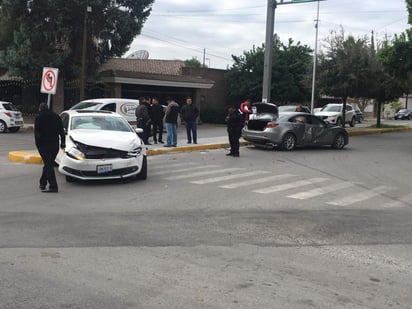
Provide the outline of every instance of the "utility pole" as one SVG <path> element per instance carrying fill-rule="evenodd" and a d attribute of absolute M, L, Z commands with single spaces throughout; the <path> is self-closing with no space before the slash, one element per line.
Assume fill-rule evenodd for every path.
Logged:
<path fill-rule="evenodd" d="M 264 65 L 262 93 L 262 102 L 270 102 L 271 79 L 272 69 L 273 47 L 274 26 L 275 18 L 275 10 L 278 4 L 279 5 L 294 4 L 308 2 L 313 2 L 318 1 L 318 6 L 320 1 L 326 1 L 324 0 L 280 0 L 279 4 L 276 0 L 268 0 L 267 8 L 266 31 L 265 47 L 264 60 Z"/>
<path fill-rule="evenodd" d="M 203 50 L 203 68 L 205 68 L 206 53 L 205 47 Z"/>
<path fill-rule="evenodd" d="M 320 1 L 318 0 L 317 9 L 317 18 L 315 21 L 316 34 L 315 37 L 315 48 L 313 58 L 313 71 L 312 82 L 311 101 L 311 111 L 313 114 L 314 108 L 315 88 L 316 75 L 317 61 L 317 56 L 318 36 L 318 29 L 319 17 L 319 13 Z"/>
<path fill-rule="evenodd" d="M 81 70 L 80 91 L 80 100 L 86 99 L 85 98 L 85 90 L 86 70 L 86 62 L 87 42 L 87 22 L 88 12 L 91 12 L 92 10 L 91 6 L 87 6 L 86 9 L 84 18 L 83 37 L 82 53 L 81 66 Z"/>

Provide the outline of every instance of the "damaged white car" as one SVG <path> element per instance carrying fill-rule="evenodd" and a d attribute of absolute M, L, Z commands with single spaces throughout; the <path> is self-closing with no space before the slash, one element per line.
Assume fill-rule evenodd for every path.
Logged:
<path fill-rule="evenodd" d="M 147 165 L 146 148 L 139 136 L 137 131 L 142 129 L 134 130 L 124 118 L 116 113 L 103 111 L 73 110 L 69 110 L 60 114 L 66 134 L 66 149 L 60 151 L 56 158 L 56 162 L 59 166 L 59 172 L 65 175 L 68 182 L 80 180 L 117 179 L 128 178 L 147 179 Z"/>

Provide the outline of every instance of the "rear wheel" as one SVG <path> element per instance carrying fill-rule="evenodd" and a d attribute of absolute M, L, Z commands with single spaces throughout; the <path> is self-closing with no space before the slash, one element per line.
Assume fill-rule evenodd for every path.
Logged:
<path fill-rule="evenodd" d="M 0 120 L 0 133 L 2 133 L 6 132 L 7 128 L 7 127 L 4 121 Z"/>
<path fill-rule="evenodd" d="M 350 123 L 350 127 L 354 127 L 356 122 L 355 116 L 354 118 L 353 116 Z"/>
<path fill-rule="evenodd" d="M 340 149 L 344 148 L 345 144 L 345 138 L 344 134 L 340 133 L 336 135 L 334 141 L 332 145 L 332 148 L 336 149 Z"/>
<path fill-rule="evenodd" d="M 294 149 L 296 145 L 296 137 L 291 133 L 287 133 L 284 137 L 281 144 L 281 149 L 286 151 L 290 151 Z"/>
<path fill-rule="evenodd" d="M 336 125 L 338 126 L 342 126 L 342 119 L 340 118 L 339 117 L 336 121 Z"/>
<path fill-rule="evenodd" d="M 139 180 L 146 180 L 147 178 L 147 157 L 145 156 L 144 155 L 143 160 L 142 167 L 140 173 L 136 175 L 136 179 Z"/>

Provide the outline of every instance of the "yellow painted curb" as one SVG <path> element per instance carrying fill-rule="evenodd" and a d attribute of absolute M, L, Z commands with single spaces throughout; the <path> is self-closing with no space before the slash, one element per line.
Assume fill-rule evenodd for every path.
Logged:
<path fill-rule="evenodd" d="M 224 143 L 219 143 L 203 144 L 187 146 L 172 147 L 168 148 L 160 149 L 147 149 L 146 153 L 148 156 L 165 154 L 172 153 L 186 152 L 208 150 L 213 149 L 228 148 L 230 144 L 226 142 Z M 37 153 L 26 151 L 10 151 L 8 157 L 9 161 L 16 162 L 31 164 L 42 164 L 42 160 L 39 154 Z M 412 127 L 402 127 L 400 128 L 367 129 L 359 130 L 356 129 L 348 131 L 349 136 L 356 136 L 372 134 L 379 134 L 392 132 L 405 131 L 412 131 Z M 245 141 L 241 141 L 240 144 L 241 146 L 250 145 L 251 143 Z"/>
<path fill-rule="evenodd" d="M 25 151 L 13 151 L 9 152 L 8 157 L 9 161 L 22 163 L 31 164 L 42 164 L 43 162 L 40 155 L 36 153 Z"/>

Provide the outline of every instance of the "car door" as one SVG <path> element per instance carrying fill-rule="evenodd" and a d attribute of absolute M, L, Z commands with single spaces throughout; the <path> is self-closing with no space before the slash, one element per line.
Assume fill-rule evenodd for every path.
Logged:
<path fill-rule="evenodd" d="M 289 121 L 291 124 L 292 129 L 297 139 L 297 144 L 300 145 L 306 145 L 305 141 L 306 121 L 306 117 L 303 115 L 297 115 L 290 118 Z"/>
<path fill-rule="evenodd" d="M 331 133 L 324 121 L 312 115 L 306 115 L 305 139 L 305 145 L 319 145 L 330 144 L 331 137 Z"/>

